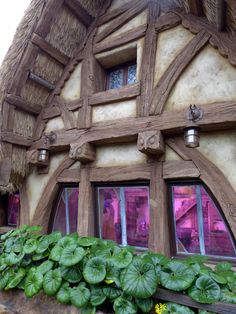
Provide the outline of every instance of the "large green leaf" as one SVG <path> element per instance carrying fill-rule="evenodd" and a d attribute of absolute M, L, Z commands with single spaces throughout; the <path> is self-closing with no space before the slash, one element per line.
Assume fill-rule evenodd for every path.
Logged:
<path fill-rule="evenodd" d="M 194 281 L 195 275 L 194 271 L 186 264 L 180 261 L 170 261 L 166 266 L 166 268 L 160 273 L 161 285 L 166 288 L 171 290 L 178 291 L 184 290 L 191 286 L 192 282 Z"/>
<path fill-rule="evenodd" d="M 93 237 L 80 237 L 77 241 L 77 242 L 80 246 L 87 247 L 94 245 L 97 243 L 97 239 Z"/>
<path fill-rule="evenodd" d="M 104 280 L 106 275 L 106 264 L 105 260 L 99 257 L 95 257 L 93 258 L 92 258 L 86 262 L 83 273 L 84 278 L 88 283 L 92 284 L 96 284 Z"/>
<path fill-rule="evenodd" d="M 43 274 L 43 275 L 45 274 L 53 268 L 54 263 L 52 261 L 48 260 L 44 262 L 39 266 L 38 265 L 37 271 Z"/>
<path fill-rule="evenodd" d="M 57 245 L 53 247 L 50 253 L 50 256 L 49 257 L 51 260 L 59 262 L 59 260 L 60 260 L 63 248 L 61 246 Z"/>
<path fill-rule="evenodd" d="M 61 267 L 61 270 L 62 278 L 71 283 L 75 283 L 80 281 L 82 277 L 82 275 L 78 266 L 76 265 L 77 266 L 67 267 Z"/>
<path fill-rule="evenodd" d="M 118 289 L 115 287 L 109 286 L 107 286 L 103 288 L 103 292 L 105 296 L 111 300 L 113 300 L 120 296 L 122 294 L 122 290 Z"/>
<path fill-rule="evenodd" d="M 128 300 L 122 297 L 118 297 L 115 301 L 113 307 L 115 311 L 116 314 L 136 314 L 137 312 L 137 307 L 135 303 L 131 302 Z"/>
<path fill-rule="evenodd" d="M 10 272 L 8 271 L 3 272 L 5 273 L 0 274 L 0 290 L 3 290 L 6 286 L 8 282 L 10 277 Z"/>
<path fill-rule="evenodd" d="M 106 273 L 105 282 L 107 283 L 111 283 L 115 282 L 118 287 L 120 286 L 120 280 L 119 280 L 121 269 L 114 266 L 114 264 L 110 262 L 110 260 L 107 261 L 106 269 Z"/>
<path fill-rule="evenodd" d="M 148 313 L 152 310 L 153 306 L 153 300 L 151 298 L 145 299 L 137 299 L 136 297 L 135 302 L 137 304 L 138 308 L 140 308 L 141 309 L 143 313 Z"/>
<path fill-rule="evenodd" d="M 220 284 L 226 284 L 227 282 L 227 278 L 219 274 L 214 272 L 210 272 L 210 275 L 213 280 Z"/>
<path fill-rule="evenodd" d="M 62 238 L 58 241 L 57 245 L 63 248 L 64 248 L 68 247 L 72 245 L 76 245 L 77 243 L 77 242 L 74 238 L 69 236 L 66 236 Z"/>
<path fill-rule="evenodd" d="M 10 266 L 12 266 L 18 263 L 23 259 L 24 255 L 22 252 L 22 254 L 18 254 L 18 255 L 13 252 L 10 252 L 10 253 L 6 255 L 5 259 L 5 263 Z"/>
<path fill-rule="evenodd" d="M 80 308 L 87 304 L 90 298 L 90 292 L 88 288 L 87 290 L 85 283 L 83 282 L 76 287 L 70 289 L 70 299 L 72 304 L 78 308 Z"/>
<path fill-rule="evenodd" d="M 48 239 L 50 243 L 50 244 L 55 243 L 57 243 L 62 237 L 61 233 L 59 231 L 56 231 L 52 232 L 52 233 L 48 235 Z"/>
<path fill-rule="evenodd" d="M 69 283 L 63 283 L 61 286 L 61 287 L 58 292 L 57 291 L 56 297 L 59 302 L 63 304 L 66 304 L 70 302 L 70 292 Z"/>
<path fill-rule="evenodd" d="M 29 241 L 28 239 L 24 245 L 24 248 L 23 249 L 24 253 L 29 254 L 30 254 L 36 251 L 37 247 L 37 241 L 34 239 L 29 239 Z"/>
<path fill-rule="evenodd" d="M 95 307 L 91 305 L 86 305 L 86 306 L 81 308 L 81 314 L 96 314 L 96 307 Z"/>
<path fill-rule="evenodd" d="M 93 286 L 91 290 L 91 292 L 90 301 L 93 306 L 97 306 L 102 304 L 106 299 L 106 297 L 103 292 L 103 289 L 101 287 Z"/>
<path fill-rule="evenodd" d="M 22 281 L 26 274 L 26 270 L 22 268 L 19 268 L 19 269 L 15 275 L 8 283 L 5 289 L 10 289 L 14 288 Z"/>
<path fill-rule="evenodd" d="M 85 250 L 82 248 L 75 245 L 70 245 L 70 246 L 63 249 L 61 255 L 61 257 L 59 263 L 64 266 L 71 266 L 77 264 L 78 262 L 82 260 L 85 254 Z"/>
<path fill-rule="evenodd" d="M 133 256 L 130 252 L 125 249 L 122 250 L 116 254 L 113 255 L 110 259 L 110 260 L 114 265 L 115 267 L 120 268 L 124 268 L 128 266 L 131 262 L 133 258 Z"/>
<path fill-rule="evenodd" d="M 201 276 L 196 280 L 195 285 L 189 288 L 188 293 L 191 298 L 200 303 L 210 303 L 208 304 L 218 301 L 220 298 L 220 288 L 218 284 L 212 279 L 208 276 Z"/>
<path fill-rule="evenodd" d="M 220 300 L 223 302 L 229 303 L 233 303 L 236 304 L 236 293 L 234 293 L 228 290 L 229 289 L 224 289 L 221 291 L 221 295 Z"/>
<path fill-rule="evenodd" d="M 47 250 L 42 253 L 36 254 L 35 253 L 32 257 L 33 262 L 34 261 L 38 261 L 44 259 L 44 258 L 49 256 L 49 251 Z"/>
<path fill-rule="evenodd" d="M 57 291 L 58 291 L 60 287 L 62 282 L 62 278 L 61 274 L 60 269 L 54 269 L 56 270 L 51 270 L 45 274 L 43 281 L 43 288 L 46 294 L 50 296 L 55 295 Z"/>
<path fill-rule="evenodd" d="M 33 270 L 30 270 L 26 278 L 25 283 L 25 292 L 26 296 L 30 298 L 31 297 L 38 293 L 42 287 L 43 283 L 43 275 L 35 270 L 36 269 L 31 269 Z"/>
<path fill-rule="evenodd" d="M 228 262 L 221 262 L 217 264 L 215 268 L 215 271 L 218 272 L 223 272 L 228 271 L 232 269 L 232 264 Z"/>
<path fill-rule="evenodd" d="M 23 238 L 19 238 L 15 240 L 13 245 L 11 249 L 11 251 L 16 252 L 14 253 L 18 253 L 22 252 L 24 243 L 24 239 Z"/>
<path fill-rule="evenodd" d="M 147 263 L 139 257 L 135 257 L 131 263 L 128 268 L 123 270 L 120 278 L 122 287 L 125 292 L 130 295 L 137 298 L 147 298 L 153 295 L 156 290 L 157 286 L 157 278 L 156 273 L 154 267 L 151 263 Z"/>
<path fill-rule="evenodd" d="M 10 253 L 11 252 L 14 241 L 14 239 L 15 238 L 11 237 L 7 239 L 4 244 L 4 249 L 6 253 Z"/>
<path fill-rule="evenodd" d="M 47 250 L 50 244 L 51 243 L 50 238 L 48 235 L 44 235 L 46 236 L 43 236 L 38 240 L 37 245 L 36 253 L 39 254 L 41 254 Z"/>
<path fill-rule="evenodd" d="M 194 312 L 189 308 L 185 306 L 170 302 L 168 303 L 166 303 L 166 308 L 163 312 L 163 314 L 168 314 L 166 313 L 175 314 L 194 314 Z"/>

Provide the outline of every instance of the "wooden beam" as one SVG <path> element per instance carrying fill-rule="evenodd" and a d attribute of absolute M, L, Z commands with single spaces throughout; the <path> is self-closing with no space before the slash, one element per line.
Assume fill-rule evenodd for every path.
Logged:
<path fill-rule="evenodd" d="M 51 119 L 57 117 L 61 115 L 61 111 L 60 111 L 59 107 L 58 107 L 54 105 L 46 108 L 43 108 L 43 110 L 42 119 L 46 120 Z"/>
<path fill-rule="evenodd" d="M 91 168 L 90 171 L 90 181 L 93 182 L 117 182 L 121 181 L 142 180 L 150 180 L 151 174 L 151 164 L 143 164 L 145 165 L 123 166 L 110 167 L 102 168 Z"/>
<path fill-rule="evenodd" d="M 126 23 L 131 19 L 138 15 L 141 12 L 145 9 L 148 3 L 148 0 L 138 0 L 135 6 L 133 6 L 128 10 L 120 16 L 113 20 L 113 23 L 108 27 L 107 27 L 100 33 L 96 36 L 95 41 L 97 43 L 101 41 Z"/>
<path fill-rule="evenodd" d="M 58 96 L 56 96 L 55 99 L 56 104 L 58 104 L 58 108 L 60 109 L 62 119 L 64 123 L 66 131 L 72 129 L 76 127 L 76 123 L 74 115 L 67 107 L 67 106 L 64 102 L 62 98 Z"/>
<path fill-rule="evenodd" d="M 70 149 L 69 156 L 70 158 L 80 162 L 83 163 L 94 161 L 96 158 L 96 150 L 94 146 L 92 144 L 88 143 L 84 143 L 83 145 L 79 145 L 76 143 L 71 143 L 70 145 Z"/>
<path fill-rule="evenodd" d="M 60 130 L 54 132 L 57 134 L 57 139 L 54 143 L 50 145 L 50 149 L 67 149 L 71 142 L 79 142 L 82 146 L 85 142 L 98 143 L 105 143 L 118 142 L 126 138 L 134 140 L 137 139 L 138 133 L 143 131 L 158 130 L 162 131 L 164 134 L 183 133 L 183 129 L 188 122 L 186 119 L 186 109 L 183 110 L 174 112 L 170 111 L 163 112 L 161 115 L 149 117 L 121 119 L 114 124 L 114 121 L 107 122 L 102 125 L 94 126 L 87 130 L 83 129 L 79 130 L 60 131 Z M 234 128 L 236 127 L 236 110 L 235 112 L 236 102 L 226 102 L 222 103 L 216 103 L 200 106 L 204 113 L 202 119 L 198 122 L 198 126 L 204 131 L 220 130 Z M 33 143 L 32 148 L 38 148 L 42 144 L 40 140 Z"/>
<path fill-rule="evenodd" d="M 43 87 L 47 89 L 47 90 L 51 92 L 52 91 L 56 88 L 55 87 L 53 84 L 39 76 L 31 72 L 29 72 L 28 78 L 37 84 L 38 84 Z"/>
<path fill-rule="evenodd" d="M 160 6 L 159 2 L 150 2 L 148 9 L 148 26 L 145 37 L 144 41 L 144 45 L 142 57 L 141 68 L 141 92 L 140 101 L 138 102 L 138 106 L 137 111 L 139 116 L 148 116 L 149 114 L 151 98 L 151 94 L 153 89 L 154 82 L 155 62 L 156 58 L 157 40 L 157 34 L 155 30 L 155 23 L 157 18 L 160 14 Z"/>
<path fill-rule="evenodd" d="M 39 34 L 34 33 L 32 36 L 31 40 L 34 45 L 35 45 L 51 57 L 65 66 L 67 65 L 70 59 L 69 57 L 62 53 L 57 49 L 55 48 L 43 38 L 38 35 Z"/>
<path fill-rule="evenodd" d="M 61 173 L 57 178 L 57 182 L 62 183 L 79 183 L 80 181 L 80 170 L 78 169 L 65 169 L 65 170 L 61 172 Z"/>
<path fill-rule="evenodd" d="M 13 144 L 26 147 L 30 147 L 32 144 L 32 138 L 27 138 L 22 135 L 17 134 L 12 132 L 4 131 L 2 131 L 1 134 L 1 140 L 4 142 L 12 143 Z"/>
<path fill-rule="evenodd" d="M 89 105 L 96 105 L 105 104 L 117 101 L 122 101 L 130 99 L 135 97 L 139 95 L 140 93 L 140 82 L 131 85 L 128 85 L 118 89 L 114 89 L 101 92 L 94 94 L 89 97 Z"/>
<path fill-rule="evenodd" d="M 20 200 L 20 210 L 19 225 L 22 226 L 27 224 L 28 226 L 30 223 L 30 209 L 29 204 L 28 193 L 26 183 L 26 178 L 22 184 L 19 188 Z"/>
<path fill-rule="evenodd" d="M 108 50 L 113 49 L 120 46 L 136 40 L 144 36 L 146 31 L 147 25 L 142 25 L 123 33 L 122 34 L 117 36 L 114 38 L 107 40 L 101 42 L 94 45 L 93 53 L 95 54 L 98 53 L 103 52 Z"/>
<path fill-rule="evenodd" d="M 12 165 L 12 163 L 11 158 L 8 157 L 6 158 L 0 162 L 0 186 L 5 186 L 9 183 L 11 175 Z"/>
<path fill-rule="evenodd" d="M 167 161 L 163 163 L 163 178 L 166 179 L 177 179 L 179 178 L 184 179 L 195 178 L 199 178 L 200 174 L 198 169 L 192 161 L 178 160 L 175 160 L 171 161 Z"/>
<path fill-rule="evenodd" d="M 181 17 L 176 14 L 172 12 L 169 12 L 165 14 L 160 16 L 156 21 L 155 26 L 155 28 L 157 32 L 161 32 L 167 30 L 176 26 L 180 24 L 181 22 Z"/>
<path fill-rule="evenodd" d="M 216 22 L 217 30 L 219 31 L 223 31 L 225 27 L 226 8 L 226 2 L 223 0 L 216 0 Z"/>
<path fill-rule="evenodd" d="M 155 88 L 153 92 L 150 110 L 150 114 L 154 115 L 155 114 L 160 114 L 163 110 L 165 104 L 175 84 L 182 73 L 192 60 L 197 54 L 206 44 L 209 40 L 210 36 L 206 31 L 202 30 L 194 37 L 178 55 L 170 65 L 161 78 L 159 82 Z"/>
<path fill-rule="evenodd" d="M 189 13 L 191 13 L 197 16 L 200 16 L 202 13 L 202 6 L 201 1 L 197 0 L 187 0 L 188 8 Z"/>
<path fill-rule="evenodd" d="M 65 0 L 65 4 L 71 11 L 79 20 L 79 21 L 87 27 L 91 24 L 94 18 L 88 13 L 86 9 L 82 6 L 78 0 Z"/>
<path fill-rule="evenodd" d="M 165 151 L 165 147 L 163 138 L 162 133 L 158 130 L 154 130 L 156 131 L 146 131 L 138 133 L 138 137 L 137 146 L 138 150 L 143 153 L 149 155 L 160 155 L 164 153 Z"/>
<path fill-rule="evenodd" d="M 15 106 L 15 107 L 24 111 L 31 114 L 37 115 L 41 112 L 42 108 L 42 106 L 38 104 L 32 104 L 23 99 L 22 97 L 11 94 L 8 94 L 5 100 L 10 104 Z"/>

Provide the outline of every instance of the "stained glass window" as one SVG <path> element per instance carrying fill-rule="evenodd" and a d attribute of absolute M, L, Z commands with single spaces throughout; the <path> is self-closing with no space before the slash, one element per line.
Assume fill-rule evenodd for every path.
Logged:
<path fill-rule="evenodd" d="M 77 219 L 79 190 L 78 187 L 64 187 L 60 192 L 57 203 L 52 226 L 52 231 L 59 231 L 63 234 L 67 234 L 72 233 L 77 231 Z"/>
<path fill-rule="evenodd" d="M 174 221 L 176 248 L 177 253 L 182 254 L 197 254 L 213 256 L 236 258 L 236 252 L 234 243 L 224 220 L 214 202 L 204 187 L 200 184 L 196 184 L 192 185 L 173 185 L 171 186 Z"/>
<path fill-rule="evenodd" d="M 111 71 L 109 75 L 109 88 L 107 89 L 115 89 L 119 88 L 123 86 L 123 71 L 124 73 L 123 69 L 119 69 L 117 70 Z"/>
<path fill-rule="evenodd" d="M 15 193 L 17 194 L 9 195 L 8 198 L 7 215 L 7 225 L 10 226 L 17 226 L 18 222 L 19 215 L 20 209 L 20 197 L 19 193 Z"/>
<path fill-rule="evenodd" d="M 136 80 L 136 73 L 137 67 L 136 63 L 127 63 L 129 64 L 124 64 L 118 67 L 113 68 L 108 70 L 107 79 L 107 89 L 115 89 L 120 88 L 125 85 L 135 84 Z"/>
<path fill-rule="evenodd" d="M 99 229 L 100 237 L 104 239 L 111 239 L 124 246 L 129 245 L 140 247 L 148 247 L 149 223 L 149 191 L 148 187 L 99 187 L 98 190 L 99 223 Z"/>
<path fill-rule="evenodd" d="M 136 82 L 136 71 L 137 65 L 135 64 L 128 66 L 128 73 L 127 82 L 128 86 L 130 84 L 132 84 Z"/>

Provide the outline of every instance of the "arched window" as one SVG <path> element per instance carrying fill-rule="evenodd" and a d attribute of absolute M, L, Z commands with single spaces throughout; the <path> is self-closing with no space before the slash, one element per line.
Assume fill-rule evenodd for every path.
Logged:
<path fill-rule="evenodd" d="M 79 191 L 78 186 L 63 186 L 60 191 L 52 214 L 51 221 L 51 231 L 59 231 L 63 234 L 67 234 L 72 233 L 77 231 L 78 204 Z"/>
<path fill-rule="evenodd" d="M 0 196 L 0 226 L 9 227 L 15 227 L 20 224 L 19 223 L 20 203 L 20 195 L 18 192 L 14 194 L 5 194 Z"/>
<path fill-rule="evenodd" d="M 204 186 L 201 183 L 179 184 L 174 183 L 169 185 L 169 189 L 171 197 L 171 207 L 172 227 L 174 239 L 173 243 L 173 250 L 175 255 L 192 254 L 198 254 L 216 257 L 236 258 L 235 244 L 222 214 Z"/>

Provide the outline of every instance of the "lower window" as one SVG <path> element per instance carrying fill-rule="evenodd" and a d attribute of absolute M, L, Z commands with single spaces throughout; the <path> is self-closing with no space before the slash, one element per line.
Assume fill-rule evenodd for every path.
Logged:
<path fill-rule="evenodd" d="M 142 248 L 148 248 L 149 228 L 149 188 L 146 186 L 124 186 L 112 187 L 106 186 L 106 187 L 97 187 L 99 220 L 99 236 L 104 239 L 108 239 L 116 241 L 119 244 L 123 246 L 130 245 Z"/>
<path fill-rule="evenodd" d="M 77 231 L 78 204 L 79 190 L 77 186 L 73 187 L 69 186 L 71 187 L 64 187 L 60 190 L 56 203 L 56 205 L 53 211 L 52 224 L 52 231 L 59 231 L 63 234 L 67 234 L 72 233 Z"/>
<path fill-rule="evenodd" d="M 1 195 L 0 198 L 0 225 L 3 226 L 11 227 L 15 227 L 19 224 L 20 202 L 20 196 L 19 192 L 14 194 L 9 194 Z"/>
<path fill-rule="evenodd" d="M 236 254 L 234 242 L 225 222 L 216 205 L 202 184 L 171 184 L 170 188 L 172 203 L 172 216 L 175 239 L 175 250 L 177 254 L 198 254 L 219 257 L 235 258 Z"/>

